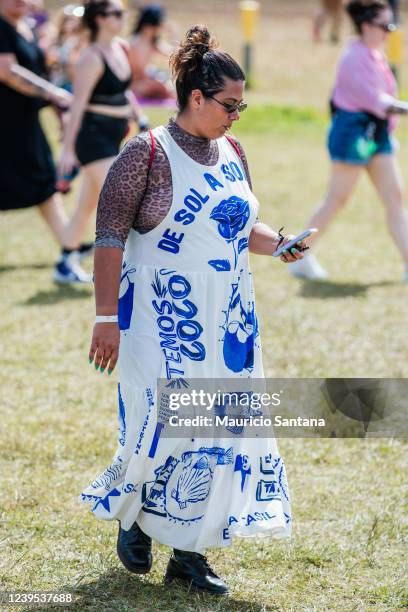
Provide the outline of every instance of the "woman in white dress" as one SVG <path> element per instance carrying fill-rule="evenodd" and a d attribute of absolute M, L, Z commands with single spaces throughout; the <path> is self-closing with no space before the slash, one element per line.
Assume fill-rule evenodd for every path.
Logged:
<path fill-rule="evenodd" d="M 245 76 L 240 66 L 227 54 L 218 50 L 206 27 L 194 26 L 171 58 L 171 64 L 177 92 L 179 111 L 174 120 L 130 141 L 115 161 L 107 177 L 98 205 L 95 259 L 96 319 L 89 358 L 98 370 L 112 372 L 119 356 L 119 431 L 118 448 L 111 465 L 82 493 L 82 500 L 93 504 L 92 512 L 100 519 L 119 519 L 118 554 L 125 567 L 136 574 L 149 572 L 152 562 L 151 538 L 174 548 L 166 573 L 166 580 L 177 579 L 206 591 L 222 595 L 228 591 L 227 585 L 213 572 L 202 552 L 209 547 L 229 546 L 234 536 L 290 537 L 291 515 L 285 468 L 274 438 L 245 438 L 244 434 L 226 438 L 168 438 L 165 425 L 159 424 L 156 398 L 157 378 L 168 379 L 170 387 L 190 378 L 263 378 L 259 331 L 249 261 L 249 251 L 270 256 L 283 239 L 257 218 L 259 204 L 252 192 L 245 152 L 236 140 L 225 134 L 247 106 L 243 102 Z M 302 257 L 303 244 L 280 258 L 288 262 Z"/>

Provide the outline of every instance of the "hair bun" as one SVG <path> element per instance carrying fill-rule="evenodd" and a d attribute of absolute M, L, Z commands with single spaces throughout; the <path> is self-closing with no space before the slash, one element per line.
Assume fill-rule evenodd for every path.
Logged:
<path fill-rule="evenodd" d="M 202 56 L 207 52 L 215 49 L 217 46 L 216 40 L 211 35 L 207 27 L 200 25 L 195 25 L 187 31 L 185 38 L 182 44 L 185 51 L 195 51 L 196 54 Z"/>
<path fill-rule="evenodd" d="M 172 54 L 170 58 L 170 65 L 177 94 L 177 103 L 180 111 L 184 111 L 188 104 L 189 96 L 193 90 L 200 90 L 204 97 L 211 97 L 216 93 L 222 91 L 225 86 L 225 79 L 229 78 L 235 81 L 245 81 L 245 75 L 241 67 L 230 55 L 218 49 L 218 44 L 205 25 L 195 25 L 187 31 L 184 38 Z"/>
<path fill-rule="evenodd" d="M 174 80 L 183 80 L 186 74 L 191 73 L 198 69 L 201 64 L 206 53 L 215 50 L 218 45 L 216 40 L 210 33 L 207 27 L 203 25 L 195 25 L 188 30 L 184 38 L 180 43 L 178 47 L 171 56 L 170 63 Z"/>

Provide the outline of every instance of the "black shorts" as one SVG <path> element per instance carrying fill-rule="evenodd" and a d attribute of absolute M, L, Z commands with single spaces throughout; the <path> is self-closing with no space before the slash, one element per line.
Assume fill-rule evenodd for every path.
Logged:
<path fill-rule="evenodd" d="M 89 112 L 85 112 L 82 123 L 76 140 L 75 151 L 79 161 L 82 166 L 100 160 L 118 155 L 121 143 L 128 131 L 128 119 L 116 118 Z"/>

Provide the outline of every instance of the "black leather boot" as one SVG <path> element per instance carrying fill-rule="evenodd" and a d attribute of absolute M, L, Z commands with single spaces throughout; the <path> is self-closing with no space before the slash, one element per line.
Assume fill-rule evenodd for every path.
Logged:
<path fill-rule="evenodd" d="M 228 593 L 228 587 L 212 570 L 205 556 L 198 553 L 178 550 L 174 548 L 174 555 L 169 560 L 165 577 L 165 582 L 170 582 L 174 580 L 186 582 L 188 585 L 192 585 L 199 590 L 219 595 L 223 595 Z"/>
<path fill-rule="evenodd" d="M 117 544 L 117 551 L 119 558 L 125 567 L 131 572 L 138 574 L 148 573 L 152 566 L 151 538 L 145 534 L 135 522 L 132 526 L 129 531 L 122 530 L 119 522 L 119 528 Z"/>

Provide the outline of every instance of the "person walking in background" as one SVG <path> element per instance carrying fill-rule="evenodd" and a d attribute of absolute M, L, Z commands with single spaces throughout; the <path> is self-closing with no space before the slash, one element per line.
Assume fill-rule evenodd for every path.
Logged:
<path fill-rule="evenodd" d="M 165 99 L 174 97 L 174 90 L 168 75 L 165 71 L 155 68 L 151 63 L 155 55 L 168 58 L 174 48 L 161 39 L 165 18 L 164 9 L 157 5 L 148 5 L 140 10 L 130 42 L 129 58 L 132 70 L 132 89 L 138 97 L 154 99 Z"/>
<path fill-rule="evenodd" d="M 332 163 L 329 184 L 324 201 L 308 221 L 307 227 L 317 227 L 319 232 L 306 241 L 310 244 L 320 237 L 340 209 L 348 200 L 362 172 L 365 168 L 385 207 L 388 228 L 405 264 L 405 281 L 408 281 L 408 211 L 405 205 L 401 173 L 395 153 L 395 145 L 392 134 L 396 126 L 396 115 L 408 113 L 408 103 L 397 100 L 397 84 L 383 52 L 388 33 L 393 30 L 392 13 L 385 0 L 353 0 L 347 4 L 347 10 L 356 29 L 357 37 L 348 44 L 339 62 L 332 100 L 333 117 L 328 137 L 328 148 Z M 318 280 L 327 278 L 327 273 L 312 254 L 306 254 L 304 259 L 289 266 L 290 272 L 295 276 Z"/>
<path fill-rule="evenodd" d="M 55 41 L 47 50 L 47 62 L 50 67 L 52 83 L 72 93 L 72 85 L 74 72 L 74 68 L 79 59 L 81 53 L 88 43 L 87 37 L 81 27 L 81 19 L 79 15 L 84 8 L 73 5 L 68 5 L 63 11 L 59 18 Z"/>
<path fill-rule="evenodd" d="M 115 0 L 89 0 L 84 7 L 83 24 L 90 31 L 91 44 L 83 52 L 74 71 L 73 93 L 74 97 L 69 120 L 66 125 L 59 168 L 61 175 L 69 176 L 75 167 L 81 166 L 82 181 L 79 194 L 78 203 L 70 222 L 66 242 L 60 258 L 55 267 L 54 280 L 60 283 L 68 283 L 73 280 L 67 265 L 70 260 L 85 232 L 90 217 L 96 207 L 99 194 L 109 168 L 119 151 L 120 146 L 128 131 L 128 118 L 135 118 L 144 129 L 147 120 L 142 117 L 139 107 L 129 89 L 131 78 L 127 42 L 117 37 L 124 25 L 124 11 L 121 3 Z"/>
<path fill-rule="evenodd" d="M 209 547 L 229 546 L 234 536 L 290 537 L 291 526 L 290 504 L 283 461 L 274 438 L 221 437 L 201 439 L 160 437 L 157 377 L 164 377 L 170 387 L 190 378 L 213 378 L 243 379 L 264 377 L 252 279 L 249 267 L 249 252 L 270 256 L 283 239 L 257 218 L 258 201 L 252 192 L 247 161 L 241 145 L 226 134 L 245 108 L 243 97 L 245 74 L 234 59 L 218 48 L 204 25 L 191 28 L 171 59 L 179 111 L 175 120 L 129 142 L 110 168 L 98 205 L 95 262 L 96 320 L 89 356 L 99 370 L 112 372 L 119 355 L 120 380 L 119 393 L 120 434 L 113 464 L 82 493 L 82 501 L 92 503 L 96 518 L 120 521 L 117 547 L 119 558 L 128 570 L 137 574 L 149 572 L 152 564 L 151 537 L 175 549 L 166 570 L 166 581 L 179 580 L 198 589 L 220 595 L 228 591 L 227 585 L 212 570 L 202 552 Z M 260 492 L 263 473 L 276 474 L 274 495 Z M 296 249 L 283 255 L 283 261 L 292 261 L 304 255 Z"/>
<path fill-rule="evenodd" d="M 315 42 L 321 42 L 321 32 L 327 22 L 329 22 L 330 32 L 330 40 L 333 44 L 337 44 L 339 42 L 342 17 L 343 0 L 319 0 L 320 7 L 316 12 L 313 21 L 313 38 Z"/>
<path fill-rule="evenodd" d="M 66 108 L 71 102 L 71 94 L 53 85 L 43 78 L 46 74 L 45 58 L 25 20 L 28 8 L 26 0 L 0 0 L 0 210 L 12 210 L 36 206 L 59 244 L 64 245 L 67 238 L 68 224 L 61 198 L 56 189 L 56 172 L 50 148 L 40 123 L 39 110 L 50 103 L 59 108 Z M 77 260 L 73 260 L 67 263 L 69 274 L 74 278 L 81 278 L 84 273 Z"/>

